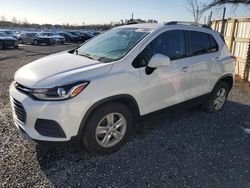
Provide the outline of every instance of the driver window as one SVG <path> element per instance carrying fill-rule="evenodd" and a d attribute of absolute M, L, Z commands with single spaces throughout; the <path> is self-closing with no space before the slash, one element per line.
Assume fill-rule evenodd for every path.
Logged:
<path fill-rule="evenodd" d="M 170 60 L 174 60 L 185 57 L 186 55 L 185 39 L 185 35 L 184 31 L 178 30 L 174 30 L 172 31 L 168 31 L 160 35 L 153 40 L 140 54 L 135 60 L 135 62 L 133 62 L 133 66 L 137 68 L 147 66 L 152 56 L 158 53 L 161 54 L 168 56 Z"/>

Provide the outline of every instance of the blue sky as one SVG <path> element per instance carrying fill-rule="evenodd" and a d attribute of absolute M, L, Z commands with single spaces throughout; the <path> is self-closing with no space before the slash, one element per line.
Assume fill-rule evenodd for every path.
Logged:
<path fill-rule="evenodd" d="M 31 23 L 36 23 L 43 24 L 41 23 L 60 24 L 65 23 L 78 24 L 82 24 L 83 21 L 86 24 L 98 24 L 109 23 L 112 21 L 118 21 L 122 19 L 130 19 L 133 11 L 135 18 L 148 19 L 155 19 L 161 22 L 172 20 L 192 21 L 192 17 L 185 7 L 186 5 L 184 0 L 59 0 L 55 1 L 51 0 L 0 0 L 0 16 L 3 15 L 10 21 L 14 15 L 19 20 L 27 20 Z M 229 17 L 242 17 L 240 16 L 250 17 L 250 6 L 247 7 L 243 6 L 239 6 L 235 12 L 233 8 L 228 8 L 226 16 Z M 222 13 L 222 9 L 214 9 L 213 12 L 214 18 L 221 18 Z M 209 12 L 208 12 L 203 15 L 208 16 Z M 199 0 L 204 2 L 206 0 Z M 204 17 L 200 20 L 203 21 Z"/>

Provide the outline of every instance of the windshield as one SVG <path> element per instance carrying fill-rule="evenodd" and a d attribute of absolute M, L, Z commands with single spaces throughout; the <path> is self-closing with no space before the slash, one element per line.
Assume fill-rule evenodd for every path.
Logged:
<path fill-rule="evenodd" d="M 63 34 L 67 35 L 71 37 L 72 37 L 76 36 L 70 33 L 65 33 Z"/>
<path fill-rule="evenodd" d="M 0 37 L 5 37 L 6 35 L 4 33 L 0 32 Z"/>
<path fill-rule="evenodd" d="M 30 36 L 35 37 L 39 35 L 36 33 L 29 33 Z"/>
<path fill-rule="evenodd" d="M 5 33 L 9 35 L 13 35 L 15 33 L 11 31 L 5 31 Z"/>
<path fill-rule="evenodd" d="M 143 30 L 135 28 L 116 28 L 118 29 L 113 29 L 101 35 L 100 35 L 86 43 L 76 50 L 79 55 L 83 55 L 93 59 L 95 59 L 105 63 L 110 62 L 121 59 L 123 57 L 139 42 L 149 33 Z"/>
<path fill-rule="evenodd" d="M 53 36 L 53 33 L 45 33 L 42 35 L 47 36 Z"/>

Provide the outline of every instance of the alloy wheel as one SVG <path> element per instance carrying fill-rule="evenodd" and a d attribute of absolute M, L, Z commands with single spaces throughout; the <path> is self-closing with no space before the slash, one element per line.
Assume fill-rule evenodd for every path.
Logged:
<path fill-rule="evenodd" d="M 222 89 L 219 89 L 215 96 L 214 100 L 214 104 L 215 110 L 220 110 L 224 104 L 226 100 L 227 95 L 226 90 L 225 88 L 220 88 Z"/>
<path fill-rule="evenodd" d="M 95 135 L 97 143 L 101 146 L 104 147 L 111 147 L 115 145 L 120 142 L 120 141 L 124 136 L 126 132 L 127 126 L 126 118 L 121 114 L 119 113 L 110 113 L 101 119 L 97 126 Z"/>

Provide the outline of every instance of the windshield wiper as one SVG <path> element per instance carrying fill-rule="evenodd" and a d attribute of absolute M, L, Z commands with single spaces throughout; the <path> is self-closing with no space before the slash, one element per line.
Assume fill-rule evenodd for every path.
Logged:
<path fill-rule="evenodd" d="M 75 50 L 76 55 L 78 55 L 78 49 Z"/>
<path fill-rule="evenodd" d="M 88 54 L 79 53 L 77 49 L 76 52 L 76 54 L 82 56 L 86 57 L 90 59 L 93 59 L 93 57 L 92 57 Z"/>

